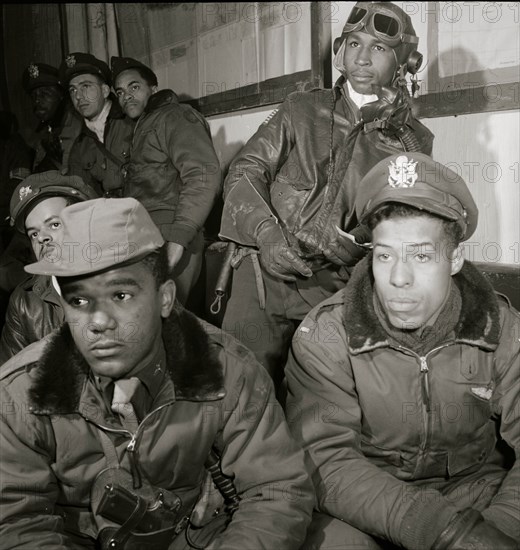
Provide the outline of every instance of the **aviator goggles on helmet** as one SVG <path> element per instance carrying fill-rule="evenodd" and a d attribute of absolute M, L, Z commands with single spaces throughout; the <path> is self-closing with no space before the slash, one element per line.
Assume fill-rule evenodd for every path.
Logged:
<path fill-rule="evenodd" d="M 342 35 L 360 30 L 365 27 L 368 33 L 374 36 L 384 43 L 392 47 L 396 46 L 401 43 L 407 43 L 418 44 L 419 38 L 416 36 L 404 33 L 405 27 L 404 22 L 400 19 L 398 15 L 379 3 L 375 4 L 368 2 L 358 2 L 351 12 L 343 29 Z"/>

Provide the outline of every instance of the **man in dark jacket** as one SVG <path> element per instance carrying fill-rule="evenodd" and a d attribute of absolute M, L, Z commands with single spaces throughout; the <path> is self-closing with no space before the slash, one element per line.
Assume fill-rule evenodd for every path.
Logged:
<path fill-rule="evenodd" d="M 68 165 L 69 154 L 73 143 L 80 131 L 82 119 L 74 110 L 69 102 L 62 84 L 59 79 L 59 70 L 45 63 L 31 63 L 25 70 L 22 77 L 22 82 L 25 92 L 30 96 L 34 114 L 38 120 L 38 125 L 35 132 L 36 142 L 35 146 L 36 150 L 32 172 L 42 172 L 50 170 L 61 170 Z"/>
<path fill-rule="evenodd" d="M 520 537 L 519 461 L 520 441 L 520 315 L 464 257 L 461 242 L 470 238 L 477 225 L 478 210 L 464 181 L 457 174 L 423 154 L 394 155 L 378 163 L 362 180 L 355 207 L 358 218 L 371 228 L 373 252 L 356 266 L 346 287 L 309 312 L 295 334 L 286 371 L 288 386 L 287 411 L 290 428 L 305 450 L 317 493 L 318 507 L 304 549 L 327 548 L 388 548 L 388 541 L 402 548 L 431 550 L 517 548 Z"/>
<path fill-rule="evenodd" d="M 176 94 L 171 90 L 157 91 L 157 78 L 152 70 L 134 59 L 112 57 L 112 76 L 117 97 L 124 112 L 137 123 L 132 143 L 131 156 L 125 178 L 124 195 L 136 198 L 145 206 L 167 242 L 169 262 L 177 287 L 177 295 L 180 302 L 184 304 L 200 273 L 204 248 L 203 227 L 214 203 L 221 190 L 221 171 L 219 161 L 212 144 L 208 123 L 201 114 L 189 106 L 179 104 Z"/>
<path fill-rule="evenodd" d="M 87 53 L 76 52 L 68 55 L 62 62 L 60 69 L 60 80 L 67 87 L 73 106 L 83 119 L 83 125 L 79 136 L 72 147 L 69 160 L 69 173 L 80 176 L 84 182 L 93 187 L 98 194 L 108 197 L 122 197 L 124 164 L 128 161 L 134 124 L 132 120 L 124 116 L 118 103 L 110 92 L 111 80 L 110 69 L 106 63 Z"/>
<path fill-rule="evenodd" d="M 431 154 L 433 135 L 412 116 L 407 101 L 405 73 L 416 72 L 420 55 L 417 51 L 418 40 L 408 15 L 391 3 L 361 2 L 354 7 L 341 36 L 335 43 L 335 66 L 343 73 L 332 90 L 317 89 L 291 94 L 281 106 L 272 113 L 233 161 L 224 185 L 224 206 L 220 234 L 222 238 L 240 244 L 232 264 L 235 268 L 230 295 L 222 326 L 251 348 L 277 382 L 281 379 L 291 337 L 297 324 L 311 308 L 344 286 L 351 268 L 367 251 L 355 243 L 363 241 L 353 207 L 360 179 L 379 160 L 392 153 L 410 147 Z"/>
<path fill-rule="evenodd" d="M 143 206 L 133 198 L 88 200 L 63 209 L 63 247 L 50 248 L 40 261 L 26 267 L 27 272 L 57 276 L 67 323 L 52 336 L 25 349 L 2 367 L 0 389 L 2 451 L 1 455 L 0 534 L 3 548 L 121 548 L 178 550 L 192 547 L 233 550 L 270 548 L 297 550 L 303 541 L 315 498 L 301 451 L 292 438 L 268 376 L 247 349 L 232 338 L 174 304 L 176 286 L 169 276 L 165 241 Z"/>
<path fill-rule="evenodd" d="M 64 176 L 55 170 L 32 175 L 23 180 L 14 191 L 11 201 L 10 214 L 11 224 L 24 240 L 29 242 L 36 259 L 41 258 L 51 243 L 60 242 L 62 231 L 60 212 L 67 206 L 76 202 L 96 198 L 96 192 L 77 176 Z M 0 365 L 16 354 L 31 343 L 39 340 L 63 323 L 63 313 L 58 294 L 50 277 L 36 275 L 25 278 L 14 290 L 10 298 L 0 341 Z"/>

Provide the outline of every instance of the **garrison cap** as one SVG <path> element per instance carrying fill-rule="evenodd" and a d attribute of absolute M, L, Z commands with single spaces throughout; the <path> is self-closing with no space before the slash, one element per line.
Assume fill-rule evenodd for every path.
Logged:
<path fill-rule="evenodd" d="M 97 197 L 98 195 L 92 187 L 84 183 L 81 177 L 77 176 L 67 176 L 61 175 L 59 171 L 53 170 L 45 172 L 33 174 L 25 178 L 16 188 L 11 196 L 10 207 L 10 223 L 16 227 L 20 232 L 25 233 L 24 227 L 25 219 L 33 206 L 43 198 L 48 198 L 56 196 L 60 196 L 73 198 L 79 201 L 89 200 Z"/>
<path fill-rule="evenodd" d="M 142 204 L 134 198 L 115 199 L 99 198 L 67 206 L 60 215 L 63 226 L 62 247 L 57 243 L 51 243 L 41 260 L 24 267 L 28 273 L 41 274 L 62 277 L 89 276 L 99 272 L 136 262 L 159 249 L 165 242 L 159 230 Z"/>
<path fill-rule="evenodd" d="M 463 228 L 463 240 L 467 240 L 476 230 L 478 219 L 478 209 L 464 180 L 455 172 L 424 154 L 408 152 L 395 154 L 384 159 L 374 166 L 361 180 L 355 204 L 357 218 L 362 222 L 381 205 L 387 203 L 399 203 L 409 205 L 447 220 L 455 221 Z"/>
<path fill-rule="evenodd" d="M 54 86 L 61 87 L 58 69 L 50 65 L 43 63 L 31 63 L 24 71 L 22 77 L 22 84 L 25 91 L 29 93 L 34 89 L 45 86 Z"/>
<path fill-rule="evenodd" d="M 93 74 L 99 76 L 107 85 L 111 86 L 111 76 L 109 67 L 105 62 L 88 53 L 78 52 L 73 52 L 75 53 L 68 54 L 62 62 L 59 70 L 61 82 L 66 86 L 74 76 L 82 74 Z"/>
<path fill-rule="evenodd" d="M 118 75 L 125 70 L 134 69 L 140 70 L 151 84 L 157 86 L 158 82 L 156 74 L 147 66 L 135 59 L 127 57 L 120 57 L 112 56 L 111 61 L 112 81 L 114 84 Z"/>

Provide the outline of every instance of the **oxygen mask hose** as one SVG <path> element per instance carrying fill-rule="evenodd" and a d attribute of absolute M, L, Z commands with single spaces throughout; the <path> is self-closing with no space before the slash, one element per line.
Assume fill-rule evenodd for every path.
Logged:
<path fill-rule="evenodd" d="M 402 144 L 406 151 L 412 152 L 421 150 L 420 144 L 414 132 L 408 125 L 408 121 L 412 117 L 411 108 L 406 94 L 402 87 L 396 88 L 384 86 L 373 86 L 373 92 L 378 95 L 378 100 L 368 103 L 361 107 L 362 119 L 365 123 L 364 128 L 365 133 L 376 129 L 380 130 L 384 136 L 398 139 Z"/>

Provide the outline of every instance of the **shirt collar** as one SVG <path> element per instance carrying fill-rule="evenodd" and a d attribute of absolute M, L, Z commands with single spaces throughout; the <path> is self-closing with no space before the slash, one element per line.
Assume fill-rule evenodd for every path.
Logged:
<path fill-rule="evenodd" d="M 105 103 L 101 112 L 97 116 L 90 120 L 85 119 L 85 123 L 88 128 L 95 133 L 98 138 L 100 142 L 104 143 L 104 131 L 106 122 L 112 105 L 112 101 L 108 98 Z"/>
<path fill-rule="evenodd" d="M 162 341 L 160 348 L 148 364 L 137 372 L 128 373 L 127 377 L 136 376 L 140 380 L 148 395 L 150 403 L 154 400 L 162 386 L 165 377 L 166 369 L 166 354 Z M 103 395 L 107 395 L 108 388 L 114 380 L 106 376 L 92 375 L 96 387 Z"/>
<path fill-rule="evenodd" d="M 378 100 L 378 96 L 375 94 L 361 94 L 355 91 L 350 82 L 346 79 L 346 83 L 349 96 L 358 108 L 361 109 L 365 104 L 373 102 Z"/>

